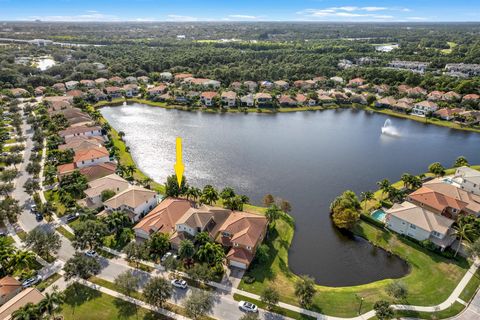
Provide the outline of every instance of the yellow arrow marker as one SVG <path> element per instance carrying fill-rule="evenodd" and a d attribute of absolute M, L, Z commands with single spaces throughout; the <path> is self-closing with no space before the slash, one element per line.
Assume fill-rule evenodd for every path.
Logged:
<path fill-rule="evenodd" d="M 181 187 L 181 183 L 183 178 L 184 169 L 184 165 L 182 159 L 182 140 L 179 136 L 176 139 L 176 162 L 174 166 L 175 173 L 177 178 L 178 186 Z"/>

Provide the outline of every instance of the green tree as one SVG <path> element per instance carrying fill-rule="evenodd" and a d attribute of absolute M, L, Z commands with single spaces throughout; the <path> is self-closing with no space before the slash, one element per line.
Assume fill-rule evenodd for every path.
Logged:
<path fill-rule="evenodd" d="M 187 270 L 187 273 L 189 277 L 193 280 L 197 282 L 207 282 L 211 280 L 213 276 L 211 268 L 206 264 L 201 263 L 197 263 L 191 268 Z"/>
<path fill-rule="evenodd" d="M 196 320 L 206 315 L 211 312 L 214 303 L 212 294 L 206 291 L 200 290 L 196 290 L 186 299 L 183 305 L 187 316 L 195 320 Z"/>
<path fill-rule="evenodd" d="M 208 232 L 203 231 L 203 232 L 198 233 L 195 235 L 194 242 L 197 247 L 199 247 L 207 243 L 212 242 L 212 240 Z"/>
<path fill-rule="evenodd" d="M 374 309 L 376 317 L 380 320 L 389 320 L 393 318 L 394 318 L 394 311 L 390 306 L 389 302 L 381 300 L 374 303 Z"/>
<path fill-rule="evenodd" d="M 454 231 L 453 235 L 457 237 L 458 241 L 458 243 L 457 247 L 455 251 L 454 258 L 457 255 L 463 241 L 469 242 L 470 243 L 472 242 L 471 237 L 471 235 L 475 232 L 474 227 L 472 224 L 460 219 L 453 228 L 455 230 Z"/>
<path fill-rule="evenodd" d="M 211 205 L 216 202 L 219 198 L 218 192 L 214 187 L 210 185 L 206 185 L 203 189 L 202 194 L 200 198 L 200 202 L 203 203 L 210 205 Z"/>
<path fill-rule="evenodd" d="M 283 212 L 287 212 L 287 213 L 291 211 L 292 208 L 290 202 L 286 200 L 281 200 L 280 207 Z"/>
<path fill-rule="evenodd" d="M 111 198 L 116 194 L 114 190 L 108 189 L 101 191 L 101 201 L 104 202 Z"/>
<path fill-rule="evenodd" d="M 386 290 L 388 295 L 394 299 L 403 300 L 408 296 L 408 290 L 406 286 L 403 282 L 399 281 L 394 281 L 387 286 Z"/>
<path fill-rule="evenodd" d="M 176 175 L 172 175 L 167 177 L 167 180 L 165 184 L 165 195 L 168 197 L 174 197 L 176 198 L 182 195 L 186 195 L 189 188 L 188 187 L 187 180 L 185 176 L 183 176 L 182 181 L 180 187 L 178 184 L 177 177 Z"/>
<path fill-rule="evenodd" d="M 197 257 L 199 261 L 206 262 L 211 265 L 216 264 L 214 263 L 222 262 L 225 257 L 225 253 L 223 248 L 222 245 L 221 245 L 217 243 L 209 242 L 199 247 L 199 248 L 196 254 Z"/>
<path fill-rule="evenodd" d="M 311 304 L 314 296 L 316 292 L 315 286 L 315 282 L 313 278 L 305 275 L 303 276 L 302 276 L 296 281 L 295 286 L 295 295 L 299 298 L 299 302 L 301 306 L 305 307 L 309 307 Z"/>
<path fill-rule="evenodd" d="M 114 282 L 117 288 L 119 288 L 119 291 L 124 294 L 128 296 L 131 296 L 133 292 L 139 291 L 141 278 L 139 273 L 132 270 L 126 270 L 115 278 Z"/>
<path fill-rule="evenodd" d="M 269 207 L 273 204 L 274 204 L 275 201 L 273 195 L 269 194 L 266 194 L 263 198 L 263 203 L 265 207 Z"/>
<path fill-rule="evenodd" d="M 202 191 L 198 188 L 194 187 L 189 187 L 185 195 L 187 198 L 187 200 L 191 198 L 192 200 L 197 201 L 200 197 L 202 195 Z"/>
<path fill-rule="evenodd" d="M 128 243 L 123 249 L 123 251 L 126 255 L 128 260 L 129 260 L 135 263 L 137 267 L 138 268 L 140 264 L 140 261 L 146 257 L 147 253 L 147 249 L 145 245 L 144 244 L 132 241 L 132 242 Z"/>
<path fill-rule="evenodd" d="M 268 261 L 270 257 L 270 250 L 269 246 L 265 244 L 261 244 L 257 249 L 255 255 L 255 260 L 262 264 Z"/>
<path fill-rule="evenodd" d="M 331 213 L 332 219 L 334 223 L 338 228 L 342 229 L 346 229 L 350 230 L 354 227 L 360 218 L 360 204 L 357 197 L 353 191 L 347 190 L 340 196 L 335 199 L 330 206 Z"/>
<path fill-rule="evenodd" d="M 24 183 L 24 188 L 25 192 L 31 196 L 35 193 L 40 190 L 40 185 L 38 181 L 30 178 Z"/>
<path fill-rule="evenodd" d="M 64 295 L 61 293 L 55 290 L 51 293 L 47 293 L 49 292 L 44 293 L 44 298 L 39 302 L 38 306 L 40 310 L 40 312 L 46 314 L 54 319 L 56 319 L 56 315 L 61 309 L 61 305 L 63 304 L 64 300 Z"/>
<path fill-rule="evenodd" d="M 143 291 L 146 301 L 150 304 L 158 308 L 162 308 L 165 302 L 171 297 L 173 289 L 170 283 L 166 279 L 159 277 L 154 277 L 148 282 Z"/>
<path fill-rule="evenodd" d="M 441 176 L 445 175 L 445 169 L 439 162 L 435 162 L 435 163 L 430 164 L 428 168 L 428 171 L 438 177 Z"/>
<path fill-rule="evenodd" d="M 374 199 L 374 193 L 371 191 L 366 191 L 361 193 L 361 198 L 364 203 L 364 211 L 366 211 L 366 207 L 368 202 L 369 201 L 373 199 Z"/>
<path fill-rule="evenodd" d="M 33 304 L 34 303 L 29 302 L 12 313 L 12 320 L 33 320 L 40 319 L 42 315 L 37 305 Z"/>
<path fill-rule="evenodd" d="M 273 204 L 265 211 L 265 215 L 268 221 L 270 227 L 273 228 L 273 225 L 274 227 L 276 222 L 281 216 L 282 212 L 278 206 L 274 204 Z"/>
<path fill-rule="evenodd" d="M 24 243 L 28 246 L 27 247 L 35 252 L 43 258 L 48 260 L 48 257 L 56 254 L 61 246 L 61 240 L 59 235 L 52 230 L 47 230 L 41 227 L 42 226 L 38 226 L 28 233 Z"/>
<path fill-rule="evenodd" d="M 385 196 L 391 188 L 391 184 L 389 180 L 388 179 L 384 179 L 378 182 L 377 183 L 377 184 L 382 191 L 382 196 Z"/>
<path fill-rule="evenodd" d="M 455 161 L 453 166 L 456 167 L 470 166 L 469 165 L 469 163 L 465 156 L 459 156 Z"/>
<path fill-rule="evenodd" d="M 148 245 L 147 243 L 150 258 L 155 261 L 158 261 L 170 248 L 171 247 L 170 238 L 169 234 L 158 232 L 154 234 L 153 234 L 148 241 Z"/>
<path fill-rule="evenodd" d="M 101 269 L 101 265 L 99 263 L 95 258 L 89 257 L 82 253 L 78 252 L 65 263 L 64 269 L 65 273 L 64 276 L 66 280 L 70 280 L 71 278 L 78 277 L 83 279 L 87 279 L 99 273 Z"/>
<path fill-rule="evenodd" d="M 104 222 L 94 220 L 84 220 L 86 221 L 81 221 L 77 224 L 73 228 L 75 232 L 74 238 L 72 244 L 75 248 L 81 250 L 90 249 L 94 250 L 98 247 L 102 245 L 103 237 L 107 235 L 107 228 Z"/>
<path fill-rule="evenodd" d="M 279 292 L 272 286 L 267 286 L 262 292 L 260 296 L 262 302 L 266 304 L 268 310 L 272 310 L 273 307 L 278 304 L 280 297 Z"/>
<path fill-rule="evenodd" d="M 181 240 L 178 251 L 181 258 L 185 260 L 189 260 L 192 259 L 195 254 L 195 247 L 192 241 L 188 239 L 183 239 L 185 240 Z"/>

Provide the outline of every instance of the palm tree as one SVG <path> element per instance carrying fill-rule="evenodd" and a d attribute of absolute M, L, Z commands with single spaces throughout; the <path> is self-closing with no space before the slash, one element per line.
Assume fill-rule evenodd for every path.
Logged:
<path fill-rule="evenodd" d="M 401 181 L 403 182 L 405 188 L 408 189 L 409 189 L 409 186 L 411 186 L 412 179 L 413 177 L 412 175 L 408 173 L 403 173 L 401 177 Z"/>
<path fill-rule="evenodd" d="M 201 197 L 202 193 L 202 192 L 199 188 L 195 187 L 189 187 L 189 189 L 187 191 L 187 200 L 189 196 L 195 201 L 196 201 Z"/>
<path fill-rule="evenodd" d="M 206 185 L 204 188 L 201 196 L 200 199 L 201 202 L 210 205 L 215 202 L 219 199 L 218 191 L 212 186 L 210 185 Z"/>
<path fill-rule="evenodd" d="M 211 242 L 207 242 L 199 248 L 196 254 L 199 260 L 202 261 L 206 262 L 210 264 L 221 262 L 225 256 L 225 253 L 222 246 L 219 244 Z"/>
<path fill-rule="evenodd" d="M 119 211 L 115 211 L 105 217 L 105 222 L 110 231 L 114 232 L 117 236 L 118 236 L 123 229 L 131 224 L 131 221 L 127 214 L 123 212 Z"/>
<path fill-rule="evenodd" d="M 391 184 L 389 180 L 388 179 L 384 179 L 378 182 L 377 183 L 377 184 L 382 191 L 382 196 L 384 197 L 386 193 L 390 190 L 391 186 Z"/>
<path fill-rule="evenodd" d="M 374 197 L 374 193 L 371 191 L 366 191 L 361 193 L 361 197 L 364 202 L 364 211 L 366 210 L 367 202 L 373 199 Z"/>
<path fill-rule="evenodd" d="M 39 309 L 35 304 L 31 303 L 27 303 L 27 304 L 12 313 L 12 320 L 36 320 L 41 318 L 41 313 Z"/>
<path fill-rule="evenodd" d="M 31 251 L 22 250 L 18 250 L 18 251 L 13 252 L 10 257 L 7 268 L 9 270 L 12 272 L 15 270 L 27 270 L 32 268 L 35 264 L 36 259 L 36 255 Z"/>
<path fill-rule="evenodd" d="M 151 183 L 153 182 L 153 179 L 149 178 L 151 177 L 148 177 L 144 178 L 141 182 L 142 186 L 146 187 L 144 188 L 149 188 Z"/>
<path fill-rule="evenodd" d="M 281 211 L 279 207 L 277 205 L 273 204 L 265 211 L 265 215 L 268 221 L 270 226 L 273 227 L 275 223 L 276 220 L 280 217 Z"/>
<path fill-rule="evenodd" d="M 455 257 L 457 255 L 461 245 L 464 240 L 470 243 L 472 242 L 471 235 L 475 231 L 474 229 L 474 225 L 470 223 L 466 222 L 464 222 L 461 218 L 454 227 L 454 234 L 459 240 L 454 256 Z"/>
<path fill-rule="evenodd" d="M 125 172 L 126 170 L 127 175 L 131 176 L 135 173 L 136 169 L 135 165 L 131 164 L 125 167 Z"/>
<path fill-rule="evenodd" d="M 45 293 L 45 298 L 41 300 L 39 304 L 39 308 L 42 313 L 45 313 L 54 318 L 55 318 L 56 311 L 57 312 L 62 308 L 60 307 L 64 300 L 64 298 L 63 294 L 58 292 L 55 289 L 54 292 L 50 294 L 51 293 Z"/>

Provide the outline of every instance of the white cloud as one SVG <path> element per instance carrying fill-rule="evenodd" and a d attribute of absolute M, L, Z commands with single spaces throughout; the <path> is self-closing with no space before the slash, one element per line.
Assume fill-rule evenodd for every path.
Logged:
<path fill-rule="evenodd" d="M 411 17 L 406 17 L 407 20 L 416 21 L 425 21 L 429 19 L 426 17 L 413 16 Z"/>
<path fill-rule="evenodd" d="M 305 9 L 296 13 L 307 18 L 311 18 L 319 20 L 348 20 L 346 19 L 362 21 L 378 20 L 395 19 L 395 17 L 391 15 L 382 13 L 389 11 L 405 11 L 410 9 L 404 8 L 393 8 L 373 6 L 357 7 L 359 6 L 343 6 L 339 7 L 332 7 L 320 9 Z"/>
<path fill-rule="evenodd" d="M 179 15 L 173 14 L 171 14 L 167 16 L 167 21 L 198 21 L 199 19 L 200 18 L 189 16 Z"/>
<path fill-rule="evenodd" d="M 118 16 L 106 14 L 91 10 L 92 11 L 86 11 L 85 14 L 73 15 L 63 15 L 41 16 L 32 16 L 27 20 L 34 20 L 38 19 L 44 21 L 59 21 L 80 22 L 84 22 L 107 21 L 119 21 L 121 20 Z"/>
<path fill-rule="evenodd" d="M 234 15 L 229 15 L 228 18 L 239 19 L 245 19 L 249 20 L 258 19 L 261 17 L 259 16 L 250 15 L 236 14 L 232 14 Z"/>
<path fill-rule="evenodd" d="M 376 11 L 384 11 L 388 9 L 389 8 L 381 7 L 377 7 L 371 6 L 369 7 L 364 7 L 362 8 L 363 10 L 371 12 Z"/>

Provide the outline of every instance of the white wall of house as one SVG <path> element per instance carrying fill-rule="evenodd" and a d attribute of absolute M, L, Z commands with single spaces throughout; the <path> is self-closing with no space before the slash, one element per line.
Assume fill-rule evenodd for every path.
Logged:
<path fill-rule="evenodd" d="M 140 217 L 146 214 L 152 210 L 158 203 L 158 198 L 155 194 L 154 196 L 145 202 L 140 205 L 134 210 L 135 216 L 133 220 L 136 222 L 140 219 Z"/>
<path fill-rule="evenodd" d="M 195 236 L 198 232 L 196 229 L 192 228 L 189 226 L 185 224 L 177 224 L 175 227 L 177 231 L 181 232 L 185 232 L 191 235 L 191 236 Z"/>
<path fill-rule="evenodd" d="M 222 101 L 227 104 L 225 105 L 229 107 L 234 107 L 236 105 L 236 101 L 235 99 L 231 99 L 223 98 Z"/>
<path fill-rule="evenodd" d="M 387 221 L 386 226 L 390 229 L 398 233 L 406 235 L 411 237 L 417 240 L 422 241 L 430 238 L 430 232 L 420 228 L 420 227 L 410 224 L 410 223 L 392 215 L 389 215 Z"/>
<path fill-rule="evenodd" d="M 101 130 L 94 130 L 90 131 L 78 133 L 66 135 L 63 137 L 66 139 L 71 138 L 77 136 L 87 136 L 85 137 L 94 136 L 101 136 L 102 134 Z"/>
<path fill-rule="evenodd" d="M 109 156 L 104 156 L 106 157 L 97 158 L 89 160 L 83 161 L 79 161 L 75 163 L 78 169 L 79 168 L 87 167 L 91 166 L 107 162 L 109 162 Z"/>

